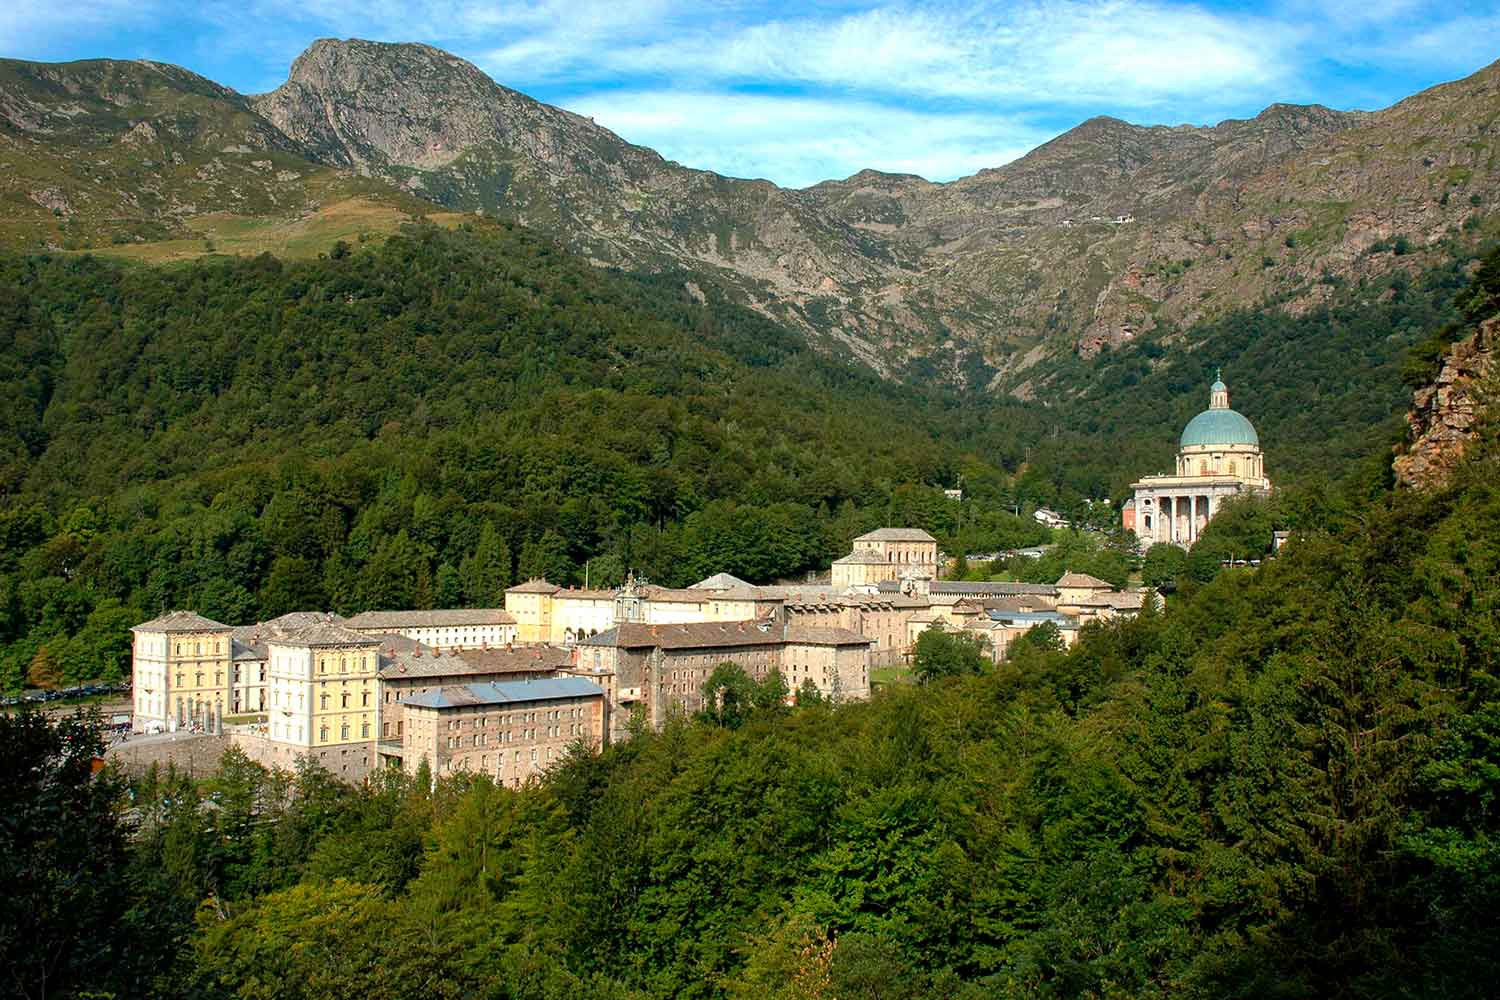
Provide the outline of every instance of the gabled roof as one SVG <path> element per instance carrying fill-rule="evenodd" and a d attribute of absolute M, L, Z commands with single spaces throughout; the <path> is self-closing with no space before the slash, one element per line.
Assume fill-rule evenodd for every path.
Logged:
<path fill-rule="evenodd" d="M 992 620 L 1009 624 L 1013 626 L 1024 626 L 1028 627 L 1049 622 L 1056 624 L 1061 629 L 1076 629 L 1079 623 L 1077 618 L 1052 611 L 1036 611 L 1027 613 L 1003 611 L 991 611 L 987 613 Z"/>
<path fill-rule="evenodd" d="M 495 706 L 572 698 L 604 697 L 603 689 L 580 677 L 568 676 L 533 680 L 483 683 L 447 686 L 403 699 L 399 702 L 405 707 L 441 709 L 474 706 Z"/>
<path fill-rule="evenodd" d="M 515 593 L 528 593 L 551 594 L 560 589 L 557 585 L 552 584 L 544 579 L 533 578 L 520 584 L 511 587 L 506 590 L 506 594 Z"/>
<path fill-rule="evenodd" d="M 893 528 L 889 527 L 877 529 L 857 537 L 855 541 L 929 542 L 935 542 L 936 538 L 924 530 L 916 528 Z"/>
<path fill-rule="evenodd" d="M 391 630 L 405 628 L 440 627 L 455 627 L 504 624 L 515 624 L 515 618 L 502 609 L 494 608 L 472 609 L 432 609 L 428 610 L 366 611 L 343 622 L 349 628 L 360 630 Z"/>
<path fill-rule="evenodd" d="M 1087 574 L 1067 572 L 1057 582 L 1055 586 L 1059 588 L 1087 588 L 1113 590 L 1113 585 L 1108 582 Z"/>
<path fill-rule="evenodd" d="M 753 585 L 728 573 L 720 572 L 694 584 L 688 589 L 720 591 L 748 589 Z"/>
<path fill-rule="evenodd" d="M 1005 596 L 1025 594 L 1033 594 L 1041 596 L 1056 596 L 1058 588 L 1054 585 L 1006 582 L 957 581 L 931 581 L 928 586 L 929 592 L 933 594 L 950 594 L 988 596 Z M 882 594 L 889 592 L 900 592 L 900 581 L 880 581 L 876 586 Z"/>
<path fill-rule="evenodd" d="M 871 645 L 876 641 L 851 630 L 830 627 L 794 626 L 787 630 L 786 641 L 791 644 L 810 645 L 842 646 Z"/>
<path fill-rule="evenodd" d="M 652 625 L 640 623 L 625 623 L 578 642 L 579 646 L 598 646 L 624 648 L 658 648 L 663 649 L 712 648 L 777 644 L 783 641 L 781 629 L 766 619 L 735 622 L 716 622 Z"/>
<path fill-rule="evenodd" d="M 572 650 L 548 645 L 528 645 L 505 648 L 459 650 L 439 653 L 423 646 L 387 652 L 384 647 L 379 675 L 383 680 L 442 677 L 464 678 L 480 675 L 516 674 L 553 672 L 572 668 Z"/>
<path fill-rule="evenodd" d="M 379 646 L 381 641 L 380 637 L 358 632 L 337 623 L 324 622 L 305 626 L 301 628 L 285 630 L 267 636 L 266 641 L 273 644 L 312 647 L 337 646 Z"/>
<path fill-rule="evenodd" d="M 336 613 L 312 611 L 297 611 L 288 613 L 253 627 L 259 629 L 267 629 L 275 631 L 285 631 L 302 628 L 310 625 L 326 623 L 342 623 L 346 620 Z"/>
<path fill-rule="evenodd" d="M 888 560 L 872 550 L 864 549 L 858 549 L 834 561 L 833 565 L 849 565 L 853 564 L 874 565 L 888 565 Z"/>
<path fill-rule="evenodd" d="M 175 610 L 157 618 L 132 627 L 132 632 L 149 632 L 172 633 L 230 631 L 232 627 L 199 615 L 195 611 Z"/>

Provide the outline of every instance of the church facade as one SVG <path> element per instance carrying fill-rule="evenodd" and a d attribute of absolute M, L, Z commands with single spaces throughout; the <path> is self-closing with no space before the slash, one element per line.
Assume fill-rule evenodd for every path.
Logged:
<path fill-rule="evenodd" d="M 1230 407 L 1227 387 L 1220 377 L 1211 386 L 1209 408 L 1193 418 L 1181 432 L 1175 474 L 1148 476 L 1131 485 L 1133 496 L 1122 509 L 1123 528 L 1135 532 L 1143 549 L 1160 542 L 1190 547 L 1226 499 L 1246 493 L 1264 495 L 1271 491 L 1257 434 L 1249 420 Z"/>

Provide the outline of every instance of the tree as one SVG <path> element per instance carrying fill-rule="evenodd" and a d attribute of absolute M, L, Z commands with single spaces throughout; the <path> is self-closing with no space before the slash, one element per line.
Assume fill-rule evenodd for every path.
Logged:
<path fill-rule="evenodd" d="M 28 708 L 17 713 L 0 715 L 0 802 L 4 803 L 4 821 L 0 823 L 0 884 L 5 885 L 5 902 L 0 907 L 0 954 L 6 957 L 0 976 L 10 995 L 26 998 L 62 997 L 93 990 L 120 996 L 145 996 L 154 993 L 155 975 L 171 967 L 166 955 L 182 930 L 156 922 L 167 914 L 136 895 L 128 874 L 128 837 L 117 809 L 124 789 L 113 771 L 95 774 L 94 761 L 104 750 L 99 717 L 80 713 L 53 721 Z"/>
<path fill-rule="evenodd" d="M 825 704 L 826 700 L 819 687 L 810 677 L 802 682 L 796 693 L 796 704 L 800 707 L 806 707 L 817 706 Z"/>
<path fill-rule="evenodd" d="M 43 646 L 35 653 L 27 669 L 26 682 L 30 687 L 53 691 L 62 685 L 62 673 L 56 657 L 49 646 Z"/>
<path fill-rule="evenodd" d="M 913 671 L 921 682 L 926 683 L 946 677 L 983 673 L 987 661 L 983 639 L 965 632 L 952 631 L 934 626 L 924 631 L 916 642 L 913 655 Z"/>
<path fill-rule="evenodd" d="M 1170 543 L 1158 543 L 1151 546 L 1147 551 L 1142 564 L 1142 582 L 1147 586 L 1162 592 L 1172 592 L 1177 588 L 1178 582 L 1186 577 L 1188 569 L 1189 559 L 1187 552 L 1178 546 Z"/>
<path fill-rule="evenodd" d="M 505 540 L 491 523 L 486 522 L 481 529 L 478 541 L 473 551 L 460 562 L 459 573 L 465 601 L 472 607 L 503 607 L 505 590 L 511 585 L 511 554 Z"/>
<path fill-rule="evenodd" d="M 737 663 L 725 662 L 716 667 L 702 688 L 703 709 L 700 716 L 711 723 L 722 728 L 738 728 L 754 710 L 758 693 L 758 686 Z"/>
<path fill-rule="evenodd" d="M 527 542 L 522 546 L 519 563 L 519 575 L 525 579 L 540 578 L 562 585 L 572 581 L 575 568 L 568 556 L 566 542 L 556 531 L 548 530 L 538 537 Z"/>

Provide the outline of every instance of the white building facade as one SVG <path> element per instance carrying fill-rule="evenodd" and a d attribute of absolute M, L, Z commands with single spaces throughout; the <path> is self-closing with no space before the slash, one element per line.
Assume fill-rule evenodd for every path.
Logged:
<path fill-rule="evenodd" d="M 1143 549 L 1161 542 L 1190 548 L 1226 499 L 1245 494 L 1266 495 L 1270 490 L 1257 433 L 1248 419 L 1230 407 L 1227 387 L 1220 378 L 1211 385 L 1210 406 L 1187 423 L 1180 438 L 1175 475 L 1146 476 L 1131 486 L 1134 494 L 1122 513 L 1123 527 L 1135 532 Z"/>

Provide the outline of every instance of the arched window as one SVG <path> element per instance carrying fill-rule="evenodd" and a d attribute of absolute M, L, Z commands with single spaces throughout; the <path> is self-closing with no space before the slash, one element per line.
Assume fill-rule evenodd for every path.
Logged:
<path fill-rule="evenodd" d="M 1200 460 L 1200 475 L 1208 476 L 1209 470 L 1209 464 L 1207 460 Z"/>

